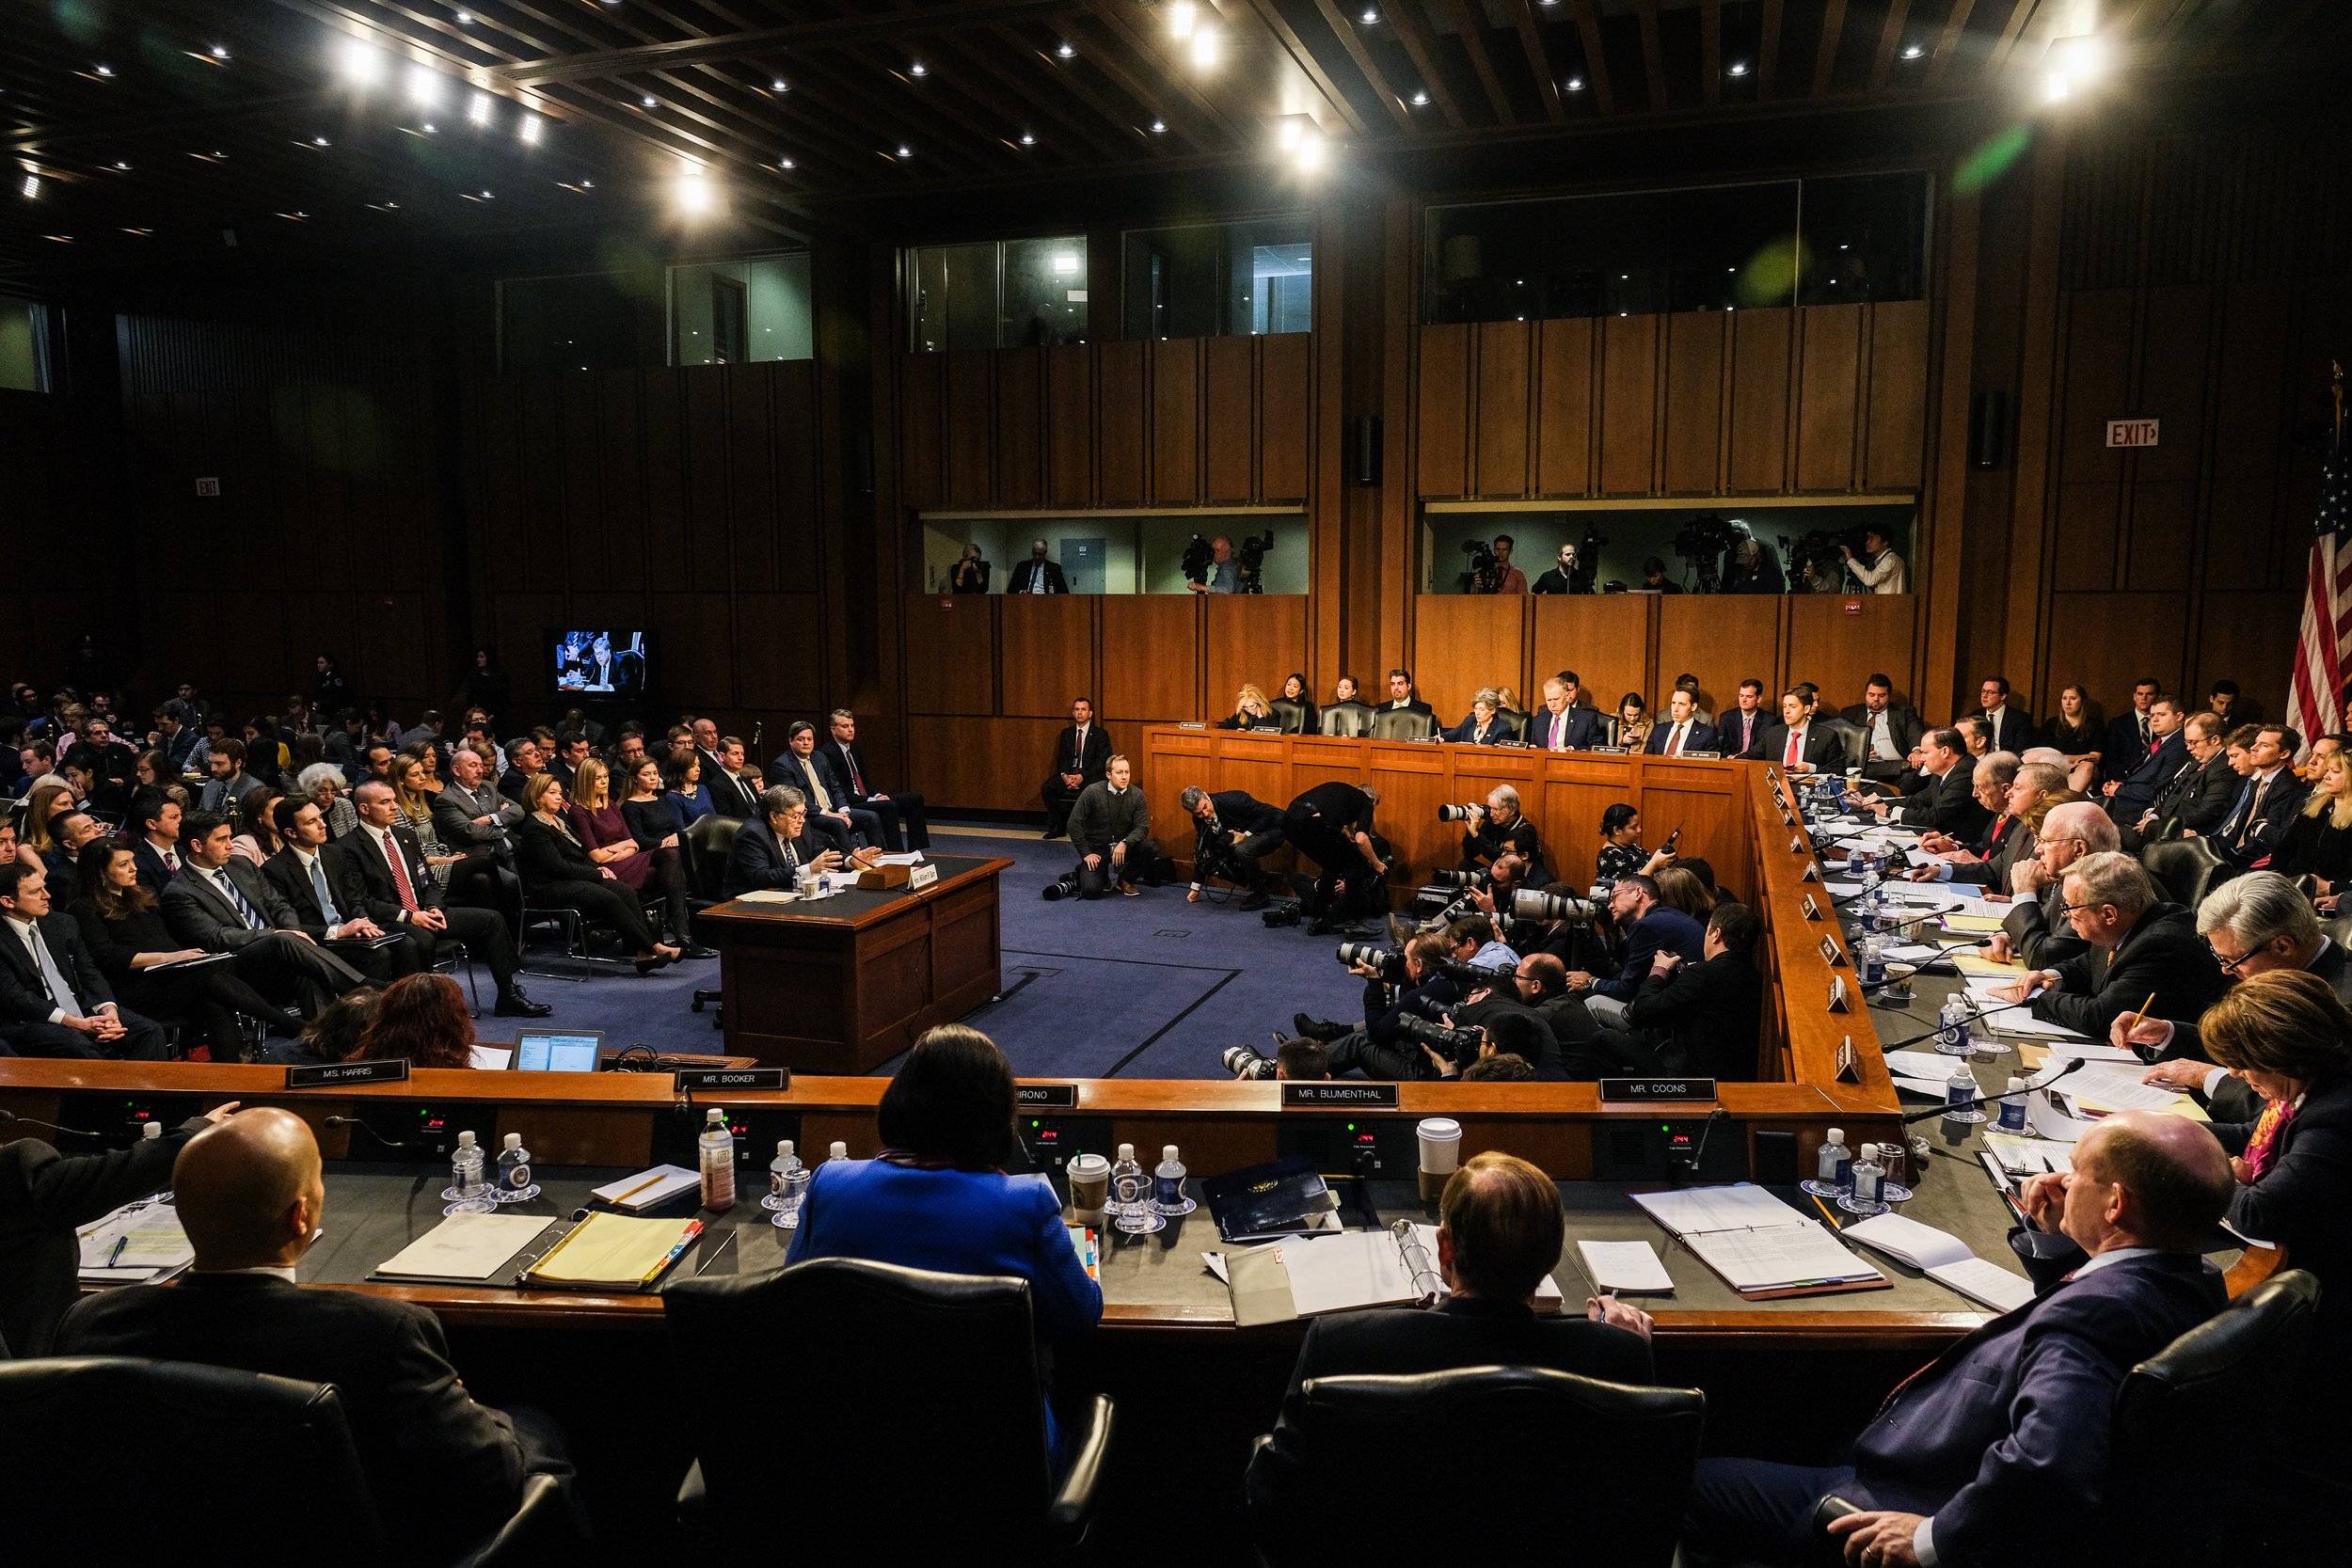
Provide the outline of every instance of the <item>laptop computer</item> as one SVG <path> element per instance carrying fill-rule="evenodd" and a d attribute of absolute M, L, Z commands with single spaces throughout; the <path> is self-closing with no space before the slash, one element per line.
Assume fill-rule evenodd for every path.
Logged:
<path fill-rule="evenodd" d="M 594 1071 L 598 1068 L 602 1044 L 602 1032 L 590 1030 L 568 1030 L 561 1031 L 526 1031 L 519 1033 L 513 1067 L 515 1070 Z"/>

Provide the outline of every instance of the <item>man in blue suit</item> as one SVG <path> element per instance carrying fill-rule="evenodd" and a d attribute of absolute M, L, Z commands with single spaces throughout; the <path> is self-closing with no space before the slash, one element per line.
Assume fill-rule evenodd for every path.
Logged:
<path fill-rule="evenodd" d="M 816 727 L 806 721 L 794 721 L 787 730 L 787 750 L 772 760 L 767 777 L 771 784 L 787 784 L 801 791 L 809 805 L 811 829 L 830 839 L 845 857 L 859 847 L 877 846 L 882 842 L 881 820 L 875 813 L 834 799 L 827 787 L 827 770 L 816 761 Z"/>
<path fill-rule="evenodd" d="M 2113 775 L 2103 790 L 2110 816 L 2122 826 L 2135 825 L 2152 805 L 2155 792 L 2180 767 L 2186 755 L 2185 738 L 2182 732 L 2185 715 L 2178 700 L 2166 694 L 2153 701 L 2148 716 L 2155 747 L 2134 763 L 2128 759 L 2103 759 L 2103 767 Z"/>
<path fill-rule="evenodd" d="M 1863 1568 L 1963 1567 L 2016 1560 L 2028 1542 L 2032 1561 L 2095 1562 L 2114 1397 L 2127 1372 L 2222 1307 L 2224 1285 L 2196 1250 L 2227 1210 L 2234 1185 L 2227 1156 L 2206 1127 L 2153 1112 L 2126 1112 L 2103 1118 L 2076 1144 L 2071 1175 L 2036 1177 L 2020 1198 L 2033 1228 L 2012 1231 L 2010 1241 L 2039 1290 L 2035 1301 L 1994 1318 L 1895 1389 L 1841 1466 L 1802 1466 L 1742 1459 L 1702 1459 L 1694 1481 L 1684 1541 L 1686 1561 L 1752 1560 L 1793 1564 L 1820 1560 L 1810 1524 L 1820 1497 L 1837 1495 L 1863 1510 L 1829 1526 L 1848 1562 Z"/>
<path fill-rule="evenodd" d="M 1644 749 L 1650 755 L 1679 756 L 1693 752 L 1712 752 L 1717 750 L 1718 734 L 1713 726 L 1698 720 L 1694 694 L 1678 688 L 1670 698 L 1666 721 L 1654 726 Z"/>

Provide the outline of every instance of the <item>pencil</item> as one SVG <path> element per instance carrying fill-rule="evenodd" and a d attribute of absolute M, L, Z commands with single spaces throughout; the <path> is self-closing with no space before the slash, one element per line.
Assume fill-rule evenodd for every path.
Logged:
<path fill-rule="evenodd" d="M 624 1202 L 630 1197 L 665 1179 L 668 1172 L 657 1172 L 610 1201 L 617 1205 Z"/>
<path fill-rule="evenodd" d="M 1808 1194 L 1833 1230 L 1842 1232 L 1842 1227 L 1822 1202 L 1819 1195 Z"/>
<path fill-rule="evenodd" d="M 2145 1022 L 2147 1011 L 2152 1006 L 2156 993 L 2152 991 L 2135 1015 L 2134 1028 L 2141 1022 Z"/>

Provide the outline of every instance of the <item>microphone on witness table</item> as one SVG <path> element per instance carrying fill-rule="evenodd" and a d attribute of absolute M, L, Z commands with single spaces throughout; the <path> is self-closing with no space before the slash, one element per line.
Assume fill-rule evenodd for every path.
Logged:
<path fill-rule="evenodd" d="M 1938 1117 L 1955 1110 L 1969 1109 L 2005 1099 L 2013 1094 L 2028 1093 L 2043 1089 L 2083 1067 L 2084 1059 L 2072 1058 L 2058 1071 L 2038 1083 L 2025 1083 L 2015 1089 L 2005 1089 L 1985 1094 L 1963 1102 L 1947 1102 L 1924 1111 L 1905 1115 L 1901 1119 L 1903 1125 Z"/>

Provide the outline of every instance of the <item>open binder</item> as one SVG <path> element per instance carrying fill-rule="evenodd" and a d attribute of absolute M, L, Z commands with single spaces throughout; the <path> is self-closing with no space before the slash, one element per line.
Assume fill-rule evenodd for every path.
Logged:
<path fill-rule="evenodd" d="M 1630 1195 L 1635 1202 L 1743 1298 L 1758 1300 L 1799 1295 L 1891 1288 L 1892 1281 L 1836 1240 L 1826 1228 L 1759 1186 L 1741 1184 Z"/>
<path fill-rule="evenodd" d="M 1232 1292 L 1237 1326 L 1245 1327 L 1360 1308 L 1434 1304 L 1449 1293 L 1437 1265 L 1436 1227 L 1401 1219 L 1387 1227 L 1287 1240 L 1276 1244 L 1232 1248 L 1223 1253 L 1221 1270 Z M 1535 1291 L 1538 1310 L 1552 1310 L 1561 1300 L 1560 1287 L 1548 1275 Z"/>

